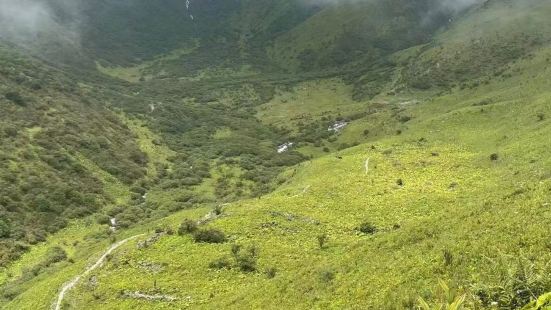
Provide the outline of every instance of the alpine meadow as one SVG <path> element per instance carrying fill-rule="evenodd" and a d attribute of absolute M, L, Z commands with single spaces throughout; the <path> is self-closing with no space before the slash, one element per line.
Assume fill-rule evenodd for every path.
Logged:
<path fill-rule="evenodd" d="M 0 308 L 8 310 L 253 309 L 340 309 L 423 310 L 500 309 L 551 310 L 551 0 L 0 0 Z"/>

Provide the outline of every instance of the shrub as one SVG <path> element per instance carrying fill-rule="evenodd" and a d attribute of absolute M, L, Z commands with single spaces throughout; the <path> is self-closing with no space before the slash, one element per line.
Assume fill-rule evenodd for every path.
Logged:
<path fill-rule="evenodd" d="M 6 137 L 8 137 L 13 138 L 17 136 L 18 132 L 18 131 L 17 127 L 11 125 L 7 125 L 4 129 L 4 133 Z"/>
<path fill-rule="evenodd" d="M 209 263 L 209 268 L 214 269 L 230 269 L 231 267 L 231 262 L 226 258 L 228 257 L 223 257 L 214 260 Z"/>
<path fill-rule="evenodd" d="M 189 234 L 196 232 L 198 228 L 196 222 L 192 220 L 188 219 L 185 219 L 181 224 L 178 229 L 178 235 L 182 235 Z"/>
<path fill-rule="evenodd" d="M 403 123 L 409 122 L 412 118 L 411 116 L 400 116 L 399 119 L 400 122 Z"/>
<path fill-rule="evenodd" d="M 15 284 L 8 283 L 8 284 L 0 288 L 0 293 L 3 298 L 7 300 L 12 300 L 16 297 L 22 293 L 23 289 Z"/>
<path fill-rule="evenodd" d="M 98 214 L 96 217 L 96 222 L 99 224 L 105 225 L 110 224 L 110 217 L 104 214 Z"/>
<path fill-rule="evenodd" d="M 449 266 L 452 265 L 453 261 L 453 254 L 447 249 L 443 251 L 443 255 L 444 263 L 445 266 Z"/>
<path fill-rule="evenodd" d="M 495 161 L 497 161 L 499 159 L 499 155 L 496 153 L 494 153 L 490 155 L 490 160 Z"/>
<path fill-rule="evenodd" d="M 222 243 L 226 242 L 227 238 L 223 232 L 217 229 L 205 229 L 203 230 L 197 230 L 194 234 L 194 239 L 196 242 L 203 243 Z"/>
<path fill-rule="evenodd" d="M 10 101 L 20 106 L 25 106 L 26 104 L 25 100 L 24 99 L 20 94 L 19 92 L 9 92 L 5 94 L 5 98 Z"/>
<path fill-rule="evenodd" d="M 551 267 L 545 260 L 540 262 L 535 261 L 531 258 L 521 255 L 508 262 L 502 261 L 492 267 L 495 274 L 499 275 L 498 281 L 490 284 L 481 283 L 474 286 L 474 290 L 475 295 L 484 308 L 490 308 L 494 302 L 498 304 L 496 308 L 503 309 L 519 309 L 523 307 L 538 296 L 543 294 L 551 289 L 551 279 L 549 275 L 551 272 Z"/>
<path fill-rule="evenodd" d="M 52 248 L 48 251 L 47 256 L 44 262 L 46 266 L 49 266 L 55 263 L 60 262 L 67 259 L 67 254 L 64 249 L 58 246 Z"/>
<path fill-rule="evenodd" d="M 257 261 L 255 257 L 251 255 L 242 255 L 244 256 L 239 256 L 237 260 L 237 264 L 241 271 L 246 272 L 252 272 L 256 271 L 256 265 Z"/>
<path fill-rule="evenodd" d="M 214 214 L 218 216 L 222 214 L 223 210 L 221 205 L 217 205 L 214 209 L 213 212 L 214 210 Z"/>
<path fill-rule="evenodd" d="M 318 244 L 320 249 L 322 249 L 326 246 L 325 245 L 329 238 L 327 235 L 328 234 L 323 233 L 323 234 L 317 236 L 317 238 Z"/>
<path fill-rule="evenodd" d="M 464 309 L 463 305 L 467 296 L 459 290 L 450 288 L 445 282 L 439 280 L 440 286 L 436 291 L 436 295 L 434 300 L 428 301 L 421 297 L 418 298 L 418 304 L 415 308 L 420 310 L 443 309 Z"/>
<path fill-rule="evenodd" d="M 241 250 L 241 245 L 237 244 L 233 244 L 231 248 L 231 251 L 234 257 L 237 257 L 239 254 Z"/>
<path fill-rule="evenodd" d="M 275 267 L 271 267 L 267 269 L 266 269 L 265 273 L 267 278 L 270 279 L 274 278 L 275 277 L 277 273 L 277 269 Z"/>
<path fill-rule="evenodd" d="M 335 273 L 334 271 L 329 269 L 325 269 L 320 272 L 320 277 L 323 282 L 331 282 L 335 277 Z"/>
<path fill-rule="evenodd" d="M 376 233 L 378 230 L 376 226 L 369 222 L 365 222 L 361 224 L 358 229 L 362 233 L 371 235 Z"/>
<path fill-rule="evenodd" d="M 237 265 L 242 272 L 253 272 L 257 270 L 257 258 L 259 250 L 255 245 L 250 246 L 245 253 L 242 253 L 242 248 L 239 244 L 234 244 L 231 249 L 232 255 L 233 255 Z"/>
<path fill-rule="evenodd" d="M 10 236 L 10 226 L 4 219 L 0 219 L 0 238 L 6 238 Z"/>

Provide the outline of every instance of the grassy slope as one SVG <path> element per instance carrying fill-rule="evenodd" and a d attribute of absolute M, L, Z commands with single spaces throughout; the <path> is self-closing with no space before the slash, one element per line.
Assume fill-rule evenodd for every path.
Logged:
<path fill-rule="evenodd" d="M 353 67 L 360 63 L 367 63 L 372 64 L 399 50 L 427 42 L 434 31 L 444 22 L 437 18 L 427 18 L 426 13 L 429 7 L 436 10 L 438 1 L 426 0 L 421 0 L 414 3 L 400 0 L 391 1 L 345 1 L 336 5 L 330 4 L 325 6 L 318 12 L 289 31 L 278 36 L 267 49 L 269 58 L 281 67 L 295 72 L 334 68 Z"/>
<path fill-rule="evenodd" d="M 290 91 L 281 91 L 269 102 L 259 107 L 257 117 L 264 122 L 274 126 L 284 127 L 296 132 L 298 122 L 308 123 L 321 117 L 328 114 L 337 115 L 344 113 L 352 113 L 362 111 L 365 106 L 365 103 L 356 102 L 350 98 L 350 87 L 339 80 L 321 80 L 317 81 L 310 81 L 299 84 Z"/>
<path fill-rule="evenodd" d="M 422 50 L 416 57 L 415 61 L 404 72 L 404 77 L 408 84 L 420 87 L 438 85 L 446 87 L 457 85 L 467 86 L 476 83 L 482 83 L 486 80 L 503 74 L 503 69 L 520 57 L 527 55 L 533 50 L 550 42 L 551 25 L 548 21 L 548 17 L 551 12 L 551 8 L 546 1 L 538 0 L 505 3 L 497 1 L 489 1 L 481 8 L 465 16 L 457 23 L 452 24 L 448 30 L 437 37 L 429 48 Z"/>
<path fill-rule="evenodd" d="M 403 135 L 379 140 L 341 152 L 342 159 L 326 156 L 297 167 L 294 178 L 274 193 L 257 200 L 239 202 L 225 208 L 225 216 L 212 224 L 228 233 L 232 244 L 255 245 L 259 248 L 258 273 L 244 274 L 236 270 L 213 270 L 208 268 L 209 262 L 223 256 L 230 256 L 230 244 L 210 245 L 195 244 L 187 237 L 167 236 L 146 250 L 128 247 L 97 273 L 98 287 L 82 285 L 69 296 L 69 304 L 75 309 L 93 309 L 100 301 L 104 309 L 163 308 L 183 307 L 268 308 L 370 308 L 409 306 L 420 295 L 430 298 L 438 280 L 442 279 L 473 294 L 480 291 L 501 294 L 494 299 L 507 307 L 518 301 L 507 299 L 513 288 L 509 283 L 521 267 L 527 270 L 530 278 L 525 283 L 537 294 L 551 285 L 546 277 L 549 258 L 549 227 L 537 224 L 549 221 L 550 159 L 546 155 L 551 129 L 549 119 L 551 94 L 545 87 L 551 72 L 545 65 L 549 50 L 544 50 L 516 64 L 524 73 L 468 91 L 457 91 L 422 104 L 412 106 L 409 111 L 414 117 Z M 178 297 L 174 303 L 148 302 L 118 297 L 121 290 L 152 292 L 155 280 L 160 292 Z M 380 230 L 370 237 L 355 230 L 364 220 L 372 223 Z M 139 267 L 141 261 L 165 266 L 160 273 L 152 273 Z M 330 239 L 325 249 L 318 249 L 316 236 L 327 233 Z M 184 217 L 199 218 L 198 214 L 181 213 L 169 220 L 173 227 Z M 269 279 L 261 272 L 271 267 L 278 268 L 275 278 Z M 28 302 L 23 296 L 11 308 L 23 307 Z M 370 172 L 365 174 L 364 161 L 370 157 Z M 476 105 L 487 98 L 492 98 L 492 103 L 484 106 Z M 498 152 L 499 160 L 493 163 L 488 156 Z M 396 179 L 403 179 L 404 187 L 396 185 Z M 469 304 L 476 300 L 469 294 Z"/>

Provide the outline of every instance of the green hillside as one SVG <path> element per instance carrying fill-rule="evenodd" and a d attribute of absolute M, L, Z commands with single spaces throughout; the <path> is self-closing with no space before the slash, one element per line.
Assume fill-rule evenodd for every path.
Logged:
<path fill-rule="evenodd" d="M 91 90 L 86 84 L 77 83 L 54 69 L 12 53 L 3 48 L 0 52 L 0 61 L 3 65 L 0 75 L 1 85 L 1 167 L 1 184 L 0 230 L 2 249 L 0 253 L 0 265 L 4 265 L 34 244 L 45 240 L 47 235 L 65 227 L 72 219 L 90 215 L 120 198 L 121 192 L 110 192 L 109 188 L 119 183 L 124 188 L 143 178 L 146 173 L 144 167 L 148 160 L 133 139 L 131 131 L 110 111 L 87 93 Z"/>
<path fill-rule="evenodd" d="M 458 91 L 406 109 L 414 118 L 400 136 L 381 139 L 303 164 L 289 172 L 294 177 L 269 196 L 224 206 L 220 217 L 207 226 L 222 230 L 229 240 L 221 244 L 194 243 L 191 237 L 161 233 L 159 239 L 146 248 L 126 247 L 95 275 L 93 285 L 86 280 L 67 301 L 67 306 L 79 309 L 93 309 L 97 303 L 113 309 L 194 307 L 201 308 L 410 308 L 418 304 L 418 296 L 434 303 L 439 279 L 449 284 L 456 297 L 466 294 L 465 306 L 469 309 L 490 307 L 494 302 L 504 309 L 518 308 L 550 289 L 549 226 L 536 224 L 549 222 L 550 161 L 546 154 L 551 127 L 545 115 L 549 114 L 551 94 L 544 89 L 551 72 L 539 69 L 551 54 L 545 50 L 513 67 L 531 71 L 502 82 L 496 82 L 470 90 Z M 177 231 L 179 222 L 186 218 L 199 219 L 202 214 L 184 212 L 158 225 L 162 231 Z M 131 292 L 168 295 L 176 298 L 174 302 L 152 301 L 124 296 Z M 530 88 L 518 85 L 530 78 Z M 24 297 L 12 305 L 23 305 Z M 492 103 L 479 105 L 492 97 Z M 236 255 L 236 245 L 243 248 Z"/>
<path fill-rule="evenodd" d="M 490 309 L 546 310 L 550 308 L 551 276 L 551 158 L 548 153 L 551 140 L 551 39 L 550 4 L 543 0 L 459 2 L 429 0 L 357 1 L 160 1 L 74 2 L 47 0 L 43 11 L 55 27 L 22 36 L 14 19 L 8 31 L 0 31 L 0 143 L 0 307 L 7 309 Z M 63 30 L 78 34 L 80 44 L 68 46 L 58 39 Z M 0 26 L 7 23 L 0 13 Z"/>

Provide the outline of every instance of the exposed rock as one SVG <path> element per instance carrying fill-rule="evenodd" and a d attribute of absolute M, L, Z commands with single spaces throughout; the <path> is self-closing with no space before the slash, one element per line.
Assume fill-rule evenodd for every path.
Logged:
<path fill-rule="evenodd" d="M 295 144 L 291 142 L 288 142 L 278 146 L 277 151 L 278 154 L 284 153 L 290 150 L 290 148 Z"/>
<path fill-rule="evenodd" d="M 328 131 L 339 132 L 343 129 L 348 125 L 348 123 L 344 121 L 340 121 L 335 123 L 328 128 Z"/>

